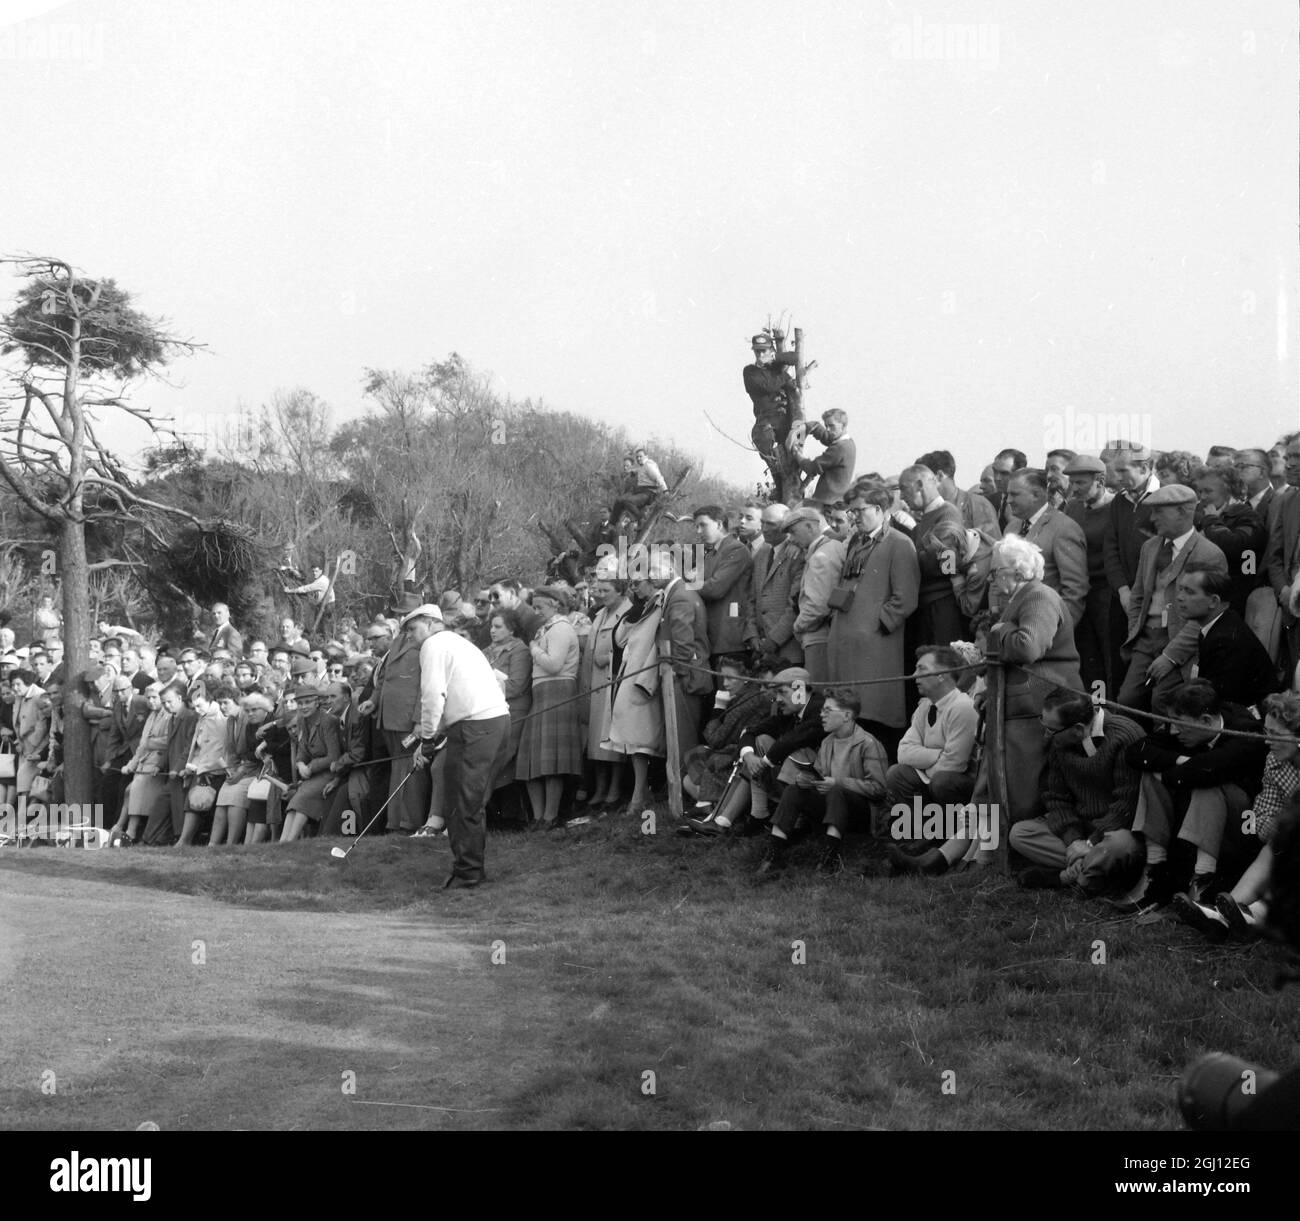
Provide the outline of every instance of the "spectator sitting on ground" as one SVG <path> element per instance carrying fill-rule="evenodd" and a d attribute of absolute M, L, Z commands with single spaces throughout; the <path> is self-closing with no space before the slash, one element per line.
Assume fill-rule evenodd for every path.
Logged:
<path fill-rule="evenodd" d="M 872 831 L 885 801 L 887 754 L 880 742 L 857 723 L 862 701 L 851 688 L 835 688 L 825 696 L 820 715 L 824 736 L 811 769 L 802 769 L 781 795 L 765 850 L 757 871 L 759 877 L 770 878 L 782 869 L 797 825 L 803 820 L 820 821 L 826 828 L 816 867 L 819 873 L 834 874 L 843 871 L 843 836 L 856 823 Z"/>
<path fill-rule="evenodd" d="M 771 712 L 770 688 L 761 680 L 770 676 L 771 670 L 763 670 L 747 675 L 742 662 L 735 658 L 724 658 L 719 666 L 723 674 L 722 687 L 716 698 L 715 711 L 703 729 L 704 744 L 689 750 L 684 759 L 683 789 L 700 806 L 710 807 L 705 817 L 687 819 L 688 831 L 704 835 L 721 835 L 747 810 L 749 799 L 748 785 L 741 781 L 737 772 L 741 739 L 746 729 L 766 718 Z M 734 773 L 737 782 L 728 785 Z"/>
<path fill-rule="evenodd" d="M 790 667 L 776 674 L 772 680 L 775 693 L 775 705 L 772 714 L 746 729 L 740 740 L 741 777 L 748 782 L 749 800 L 741 806 L 747 810 L 756 831 L 767 825 L 770 800 L 778 800 L 785 784 L 792 782 L 800 769 L 789 760 L 795 755 L 801 763 L 811 763 L 823 735 L 820 723 L 821 694 L 809 691 L 809 671 L 801 667 Z"/>
<path fill-rule="evenodd" d="M 1223 729 L 1258 734 L 1261 725 L 1244 707 L 1221 702 L 1210 683 L 1196 680 L 1173 692 L 1169 711 L 1180 723 L 1157 731 L 1127 748 L 1126 761 L 1142 773 L 1133 829 L 1145 839 L 1146 870 L 1134 889 L 1116 906 L 1125 912 L 1138 912 L 1167 904 L 1176 892 L 1184 889 L 1195 903 L 1213 899 L 1229 879 L 1235 881 L 1258 846 L 1257 837 L 1244 833 L 1241 815 L 1258 789 L 1267 747 L 1255 738 L 1225 735 Z M 1195 854 L 1194 871 L 1187 886 L 1189 870 L 1183 861 L 1169 859 L 1175 844 Z"/>
<path fill-rule="evenodd" d="M 1049 740 L 1044 816 L 1016 823 L 1010 831 L 1010 847 L 1038 867 L 1020 874 L 1021 885 L 1032 887 L 1075 886 L 1081 893 L 1092 896 L 1131 886 L 1143 863 L 1143 849 L 1130 830 L 1139 789 L 1139 775 L 1126 760 L 1125 751 L 1145 735 L 1138 723 L 1094 704 L 1085 693 L 1057 690 L 1046 695 L 1041 720 Z"/>
<path fill-rule="evenodd" d="M 979 718 L 971 697 L 960 689 L 957 682 L 962 661 L 956 651 L 946 646 L 924 645 L 918 648 L 915 668 L 916 684 L 922 698 L 898 747 L 898 760 L 887 772 L 888 801 L 891 809 L 898 804 L 909 805 L 918 797 L 923 803 L 966 804 L 972 795 L 975 781 L 975 744 Z"/>
<path fill-rule="evenodd" d="M 1176 917 L 1219 941 L 1231 933 L 1241 937 L 1259 934 L 1265 921 L 1274 855 L 1273 844 L 1280 814 L 1300 790 L 1300 694 L 1284 693 L 1269 695 L 1264 702 L 1265 714 L 1264 728 L 1270 740 L 1260 793 L 1243 818 L 1264 846 L 1230 892 L 1219 892 L 1211 904 L 1175 894 L 1172 905 Z"/>

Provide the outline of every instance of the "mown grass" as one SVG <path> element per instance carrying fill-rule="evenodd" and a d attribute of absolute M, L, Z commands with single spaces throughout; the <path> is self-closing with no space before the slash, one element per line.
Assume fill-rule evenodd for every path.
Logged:
<path fill-rule="evenodd" d="M 827 880 L 811 874 L 810 848 L 796 849 L 794 868 L 778 882 L 757 885 L 750 876 L 761 840 L 707 842 L 644 835 L 615 820 L 557 836 L 493 836 L 488 844 L 491 884 L 476 892 L 439 892 L 449 859 L 445 841 L 367 840 L 341 865 L 320 840 L 267 849 L 8 854 L 0 865 L 196 895 L 245 908 L 405 915 L 470 945 L 477 996 L 460 1017 L 481 1005 L 484 1033 L 469 1076 L 475 1095 L 495 1100 L 475 1126 L 542 1128 L 696 1128 L 723 1121 L 734 1128 L 1155 1129 L 1179 1127 L 1172 1094 L 1182 1067 L 1205 1050 L 1222 1049 L 1277 1068 L 1292 1062 L 1300 1029 L 1294 998 L 1271 987 L 1284 955 L 1269 944 L 1215 946 L 1174 922 L 1142 926 L 1060 893 L 1020 891 L 1008 878 L 975 871 L 931 880 L 860 879 L 854 869 Z"/>

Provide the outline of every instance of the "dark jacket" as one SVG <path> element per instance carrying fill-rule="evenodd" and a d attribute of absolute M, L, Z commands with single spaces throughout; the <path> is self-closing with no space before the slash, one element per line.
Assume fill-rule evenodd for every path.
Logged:
<path fill-rule="evenodd" d="M 1205 635 L 1200 636 L 1196 662 L 1197 676 L 1211 683 L 1223 701 L 1248 706 L 1258 703 L 1263 697 L 1277 689 L 1276 673 L 1270 656 L 1253 632 L 1235 610 L 1228 608 Z"/>
<path fill-rule="evenodd" d="M 752 592 L 752 555 L 747 546 L 731 535 L 726 535 L 704 555 L 701 574 L 702 582 L 698 592 L 705 605 L 709 650 L 712 655 L 743 652 L 744 646 L 744 620 Z"/>
<path fill-rule="evenodd" d="M 1162 781 L 1167 789 L 1189 791 L 1195 789 L 1233 784 L 1245 790 L 1248 796 L 1254 796 L 1260 790 L 1267 745 L 1261 740 L 1224 735 L 1196 747 L 1185 748 L 1167 726 L 1130 746 L 1124 755 L 1131 766 L 1142 772 L 1160 772 Z M 1235 704 L 1222 704 L 1221 711 L 1225 729 L 1262 734 L 1263 726 L 1247 709 Z M 1176 760 L 1187 755 L 1187 761 L 1181 764 Z"/>
<path fill-rule="evenodd" d="M 817 751 L 825 735 L 820 718 L 824 696 L 819 692 L 814 692 L 799 713 L 791 714 L 776 711 L 747 730 L 740 739 L 741 752 L 747 747 L 754 748 L 759 735 L 769 735 L 775 740 L 767 755 L 775 770 L 794 751 L 807 747 Z"/>
<path fill-rule="evenodd" d="M 1251 591 L 1262 583 L 1266 571 L 1267 527 L 1256 511 L 1246 504 L 1229 504 L 1216 516 L 1204 516 L 1198 512 L 1196 525 L 1206 539 L 1218 546 L 1227 560 L 1229 574 L 1233 582 L 1229 602 L 1238 615 L 1244 615 L 1246 601 Z"/>

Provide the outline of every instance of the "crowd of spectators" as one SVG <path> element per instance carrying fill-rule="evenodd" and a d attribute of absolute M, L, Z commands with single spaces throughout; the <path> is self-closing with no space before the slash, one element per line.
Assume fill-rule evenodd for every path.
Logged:
<path fill-rule="evenodd" d="M 488 661 L 510 715 L 509 749 L 494 760 L 486 815 L 497 827 L 547 831 L 620 812 L 642 816 L 662 789 L 670 738 L 691 808 L 677 831 L 702 842 L 721 836 L 762 835 L 758 876 L 775 877 L 804 858 L 790 848 L 811 835 L 818 849 L 805 858 L 824 874 L 843 871 L 848 837 L 863 835 L 866 873 L 934 874 L 989 860 L 990 770 L 983 663 L 993 657 L 1005 668 L 1005 809 L 996 810 L 1025 886 L 1072 888 L 1136 912 L 1162 907 L 1213 937 L 1249 933 L 1265 913 L 1274 827 L 1300 786 L 1300 432 L 1267 449 L 1215 447 L 1206 461 L 1116 441 L 1096 457 L 1055 449 L 1035 468 L 1019 450 L 1001 450 L 970 489 L 958 488 L 952 455 L 931 450 L 891 480 L 874 473 L 845 479 L 797 504 L 702 505 L 693 512 L 694 560 L 657 548 L 606 556 L 576 585 L 490 580 L 463 595 L 409 590 L 368 623 L 326 618 L 331 630 L 309 632 L 286 614 L 275 639 L 247 638 L 219 603 L 202 637 L 178 646 L 102 623 L 85 672 L 67 676 L 53 597 L 42 596 L 22 647 L 10 625 L 0 629 L 0 778 L 14 823 L 38 801 L 61 801 L 64 697 L 76 682 L 78 715 L 89 721 L 102 820 L 113 845 L 251 844 L 357 832 L 388 801 L 378 832 L 435 837 L 445 826 L 441 767 L 412 751 L 420 718 L 422 632 L 411 632 L 414 612 L 471 641 Z M 843 450 L 844 413 L 831 413 L 818 440 Z M 639 489 L 636 463 L 628 472 L 628 501 L 662 492 L 662 476 Z"/>

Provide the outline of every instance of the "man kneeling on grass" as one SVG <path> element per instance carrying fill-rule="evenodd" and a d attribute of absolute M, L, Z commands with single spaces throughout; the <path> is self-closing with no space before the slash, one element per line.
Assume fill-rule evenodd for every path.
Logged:
<path fill-rule="evenodd" d="M 870 829 L 873 804 L 885 802 L 887 755 L 881 743 L 855 722 L 861 710 L 861 699 L 851 688 L 833 689 L 826 697 L 820 714 L 825 735 L 812 768 L 804 769 L 784 791 L 774 817 L 774 824 L 757 872 L 760 877 L 772 876 L 783 867 L 797 823 L 819 817 L 827 832 L 816 867 L 819 872 L 833 874 L 843 870 L 843 835 L 853 821 L 864 821 Z"/>

